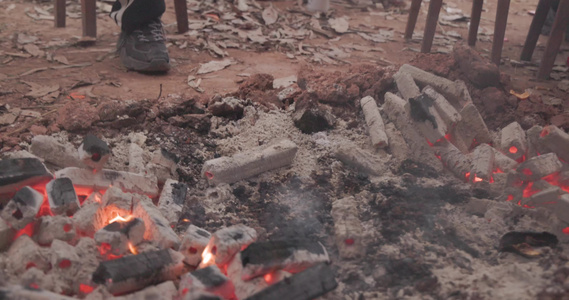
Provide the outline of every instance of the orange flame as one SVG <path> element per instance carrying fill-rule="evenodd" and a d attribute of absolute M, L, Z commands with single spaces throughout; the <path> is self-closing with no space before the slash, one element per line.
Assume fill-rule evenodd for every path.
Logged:
<path fill-rule="evenodd" d="M 128 247 L 131 253 L 135 255 L 139 254 L 138 253 L 138 251 L 136 247 L 130 242 L 128 243 Z"/>
<path fill-rule="evenodd" d="M 121 216 L 117 214 L 117 216 L 109 221 L 109 225 L 110 224 L 114 222 L 127 222 L 131 221 L 134 217 L 132 215 L 128 215 L 126 218 L 122 217 Z"/>
<path fill-rule="evenodd" d="M 213 259 L 213 255 L 211 251 L 211 246 L 209 245 L 208 244 L 202 253 L 202 260 L 200 264 L 201 269 L 202 268 L 211 265 Z"/>

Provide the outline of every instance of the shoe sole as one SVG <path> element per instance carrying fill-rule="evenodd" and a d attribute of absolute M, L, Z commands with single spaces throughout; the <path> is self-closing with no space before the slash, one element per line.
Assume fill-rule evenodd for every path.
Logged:
<path fill-rule="evenodd" d="M 163 59 L 156 59 L 149 62 L 145 62 L 134 59 L 126 55 L 126 49 L 121 49 L 120 55 L 122 64 L 128 69 L 133 70 L 139 72 L 165 72 L 170 70 L 170 66 L 169 62 Z"/>

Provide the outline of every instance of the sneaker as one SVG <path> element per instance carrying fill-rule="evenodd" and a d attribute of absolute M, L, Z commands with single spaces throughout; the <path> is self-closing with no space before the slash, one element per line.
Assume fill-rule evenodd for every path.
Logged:
<path fill-rule="evenodd" d="M 128 34 L 122 31 L 118 43 L 117 48 L 120 55 L 121 61 L 127 69 L 143 72 L 164 72 L 170 70 L 169 57 L 168 52 L 166 47 L 163 29 L 160 20 L 155 20 Z"/>

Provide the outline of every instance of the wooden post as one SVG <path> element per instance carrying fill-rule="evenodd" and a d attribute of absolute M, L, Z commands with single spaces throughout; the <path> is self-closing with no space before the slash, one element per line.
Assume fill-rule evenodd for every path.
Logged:
<path fill-rule="evenodd" d="M 552 28 L 540 67 L 538 74 L 538 79 L 547 79 L 552 69 L 557 55 L 564 37 L 564 33 L 566 29 L 569 24 L 569 0 L 561 0 L 559 4 L 555 19 Z"/>
<path fill-rule="evenodd" d="M 552 1 L 550 0 L 540 0 L 536 9 L 536 11 L 531 24 L 529 30 L 522 52 L 521 56 L 521 60 L 526 61 L 531 61 L 532 56 L 543 26 L 545 23 L 548 14 L 550 10 Z"/>
<path fill-rule="evenodd" d="M 174 4 L 177 23 L 178 31 L 179 34 L 187 32 L 189 28 L 188 23 L 187 3 L 186 0 L 174 0 Z"/>
<path fill-rule="evenodd" d="M 498 0 L 494 32 L 494 36 L 492 48 L 492 55 L 491 59 L 495 64 L 499 66 L 501 61 L 501 57 L 507 23 L 509 8 L 510 4 L 510 0 Z"/>
<path fill-rule="evenodd" d="M 422 45 L 421 50 L 422 53 L 430 53 L 432 45 L 438 21 L 439 13 L 442 6 L 442 0 L 431 0 L 429 6 L 427 18 L 424 33 Z"/>
<path fill-rule="evenodd" d="M 61 28 L 66 26 L 66 1 L 64 0 L 55 0 L 54 3 L 54 18 L 55 22 L 54 23 L 55 27 Z"/>
<path fill-rule="evenodd" d="M 412 0 L 412 1 L 409 13 L 408 21 L 406 26 L 405 35 L 405 39 L 412 39 L 412 37 L 416 24 L 422 1 L 423 0 Z"/>
<path fill-rule="evenodd" d="M 471 15 L 471 21 L 469 29 L 468 40 L 468 45 L 471 46 L 475 46 L 477 39 L 477 35 L 479 27 L 484 0 L 473 0 L 472 10 Z"/>
<path fill-rule="evenodd" d="M 82 22 L 83 36 L 87 36 L 96 38 L 96 0 L 81 0 Z"/>

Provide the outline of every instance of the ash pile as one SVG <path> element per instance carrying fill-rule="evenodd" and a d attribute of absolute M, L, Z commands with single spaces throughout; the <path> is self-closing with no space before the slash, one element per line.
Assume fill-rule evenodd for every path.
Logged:
<path fill-rule="evenodd" d="M 0 247 L 1 291 L 14 299 L 108 299 L 316 299 L 560 299 L 569 292 L 569 257 L 565 246 L 569 240 L 569 133 L 554 124 L 528 124 L 527 116 L 505 117 L 498 124 L 492 111 L 481 109 L 480 98 L 489 87 L 505 95 L 503 81 L 497 69 L 477 55 L 472 74 L 457 78 L 439 76 L 412 65 L 390 68 L 367 66 L 350 67 L 349 74 L 324 74 L 305 69 L 285 86 L 275 89 L 271 75 L 255 75 L 245 81 L 237 92 L 203 101 L 187 101 L 171 96 L 146 112 L 145 131 L 133 122 L 117 134 L 81 135 L 78 141 L 61 134 L 33 137 L 26 151 L 8 152 L 0 163 Z"/>

